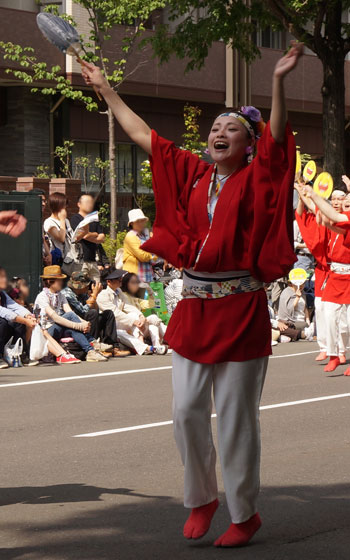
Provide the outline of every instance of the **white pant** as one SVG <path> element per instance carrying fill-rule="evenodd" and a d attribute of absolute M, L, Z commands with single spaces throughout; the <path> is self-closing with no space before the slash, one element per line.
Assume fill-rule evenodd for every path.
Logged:
<path fill-rule="evenodd" d="M 325 314 L 324 307 L 324 303 L 321 297 L 315 297 L 315 311 L 316 319 L 317 337 L 317 341 L 321 352 L 326 352 L 327 348 L 327 344 L 326 341 L 327 339 Z"/>
<path fill-rule="evenodd" d="M 350 304 L 347 305 L 330 302 L 324 302 L 324 311 L 326 323 L 327 347 L 327 355 L 332 356 L 337 356 L 341 353 L 345 352 L 347 346 L 349 326 L 350 326 Z"/>
<path fill-rule="evenodd" d="M 144 343 L 139 339 L 133 335 L 128 333 L 127 331 L 121 329 L 117 329 L 117 334 L 120 341 L 122 343 L 127 346 L 132 348 L 136 351 L 138 355 L 142 355 L 146 350 L 148 347 L 148 345 Z"/>
<path fill-rule="evenodd" d="M 173 351 L 173 397 L 174 435 L 185 469 L 184 492 L 184 507 L 192 508 L 204 505 L 216 499 L 218 494 L 215 466 L 216 460 L 216 451 L 213 443 L 211 426 L 212 394 L 213 388 L 217 417 L 218 444 L 226 496 L 232 522 L 241 524 L 257 512 L 257 500 L 260 484 L 260 436 L 259 407 L 268 361 L 268 357 L 242 362 L 229 362 L 217 364 L 202 364 L 188 360 Z"/>
<path fill-rule="evenodd" d="M 147 319 L 144 328 L 141 330 L 136 328 L 132 331 L 135 337 L 143 336 L 151 339 L 152 345 L 155 347 L 159 347 L 163 341 L 164 336 L 166 331 L 166 326 L 156 314 L 153 314 L 145 318 Z M 135 316 L 135 320 L 137 320 L 139 316 Z"/>

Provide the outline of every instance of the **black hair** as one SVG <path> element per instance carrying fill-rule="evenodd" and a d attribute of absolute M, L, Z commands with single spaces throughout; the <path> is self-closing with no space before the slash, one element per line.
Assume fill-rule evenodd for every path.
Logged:
<path fill-rule="evenodd" d="M 128 272 L 128 273 L 123 276 L 122 279 L 122 283 L 121 288 L 123 292 L 130 293 L 128 287 L 128 285 L 133 276 L 134 277 L 138 278 L 137 274 Z M 134 294 L 129 294 L 132 295 Z"/>
<path fill-rule="evenodd" d="M 54 284 L 57 279 L 58 278 L 46 278 L 42 280 L 44 281 L 43 282 L 44 286 L 49 288 L 52 284 Z"/>
<path fill-rule="evenodd" d="M 111 267 L 110 267 L 101 271 L 100 278 L 101 283 L 104 289 L 107 287 L 107 278 L 110 274 L 116 270 L 117 269 L 113 266 Z"/>

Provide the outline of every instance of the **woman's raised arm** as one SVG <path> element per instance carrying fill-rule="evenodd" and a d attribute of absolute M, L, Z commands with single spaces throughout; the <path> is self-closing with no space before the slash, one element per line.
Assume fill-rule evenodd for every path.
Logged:
<path fill-rule="evenodd" d="M 99 68 L 93 64 L 83 61 L 82 73 L 85 80 L 88 85 L 93 86 L 101 93 L 119 123 L 128 136 L 150 155 L 152 151 L 151 138 L 151 129 L 139 116 L 130 109 L 113 89 L 109 85 L 106 79 Z"/>
<path fill-rule="evenodd" d="M 282 57 L 276 64 L 273 75 L 272 92 L 272 105 L 270 119 L 271 134 L 277 142 L 282 143 L 285 135 L 285 128 L 287 120 L 287 114 L 284 91 L 284 77 L 296 67 L 299 58 L 303 53 L 303 44 L 293 41 L 292 46 L 285 56 Z"/>

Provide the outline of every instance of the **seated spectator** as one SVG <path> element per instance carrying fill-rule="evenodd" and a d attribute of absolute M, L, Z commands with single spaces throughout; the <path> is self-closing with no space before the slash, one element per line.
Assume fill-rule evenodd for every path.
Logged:
<path fill-rule="evenodd" d="M 134 333 L 135 329 L 141 329 L 145 323 L 145 318 L 139 309 L 129 304 L 126 297 L 121 290 L 122 278 L 127 272 L 117 269 L 112 271 L 107 271 L 102 275 L 102 279 L 105 284 L 105 288 L 101 291 L 97 297 L 97 303 L 101 312 L 108 310 L 112 310 L 116 319 L 118 339 L 126 346 L 131 348 L 139 355 L 153 354 L 153 349 L 141 340 Z"/>
<path fill-rule="evenodd" d="M 29 294 L 29 287 L 26 280 L 21 277 L 14 277 L 8 282 L 7 293 L 15 302 L 31 311 L 32 311 L 28 302 Z"/>
<path fill-rule="evenodd" d="M 92 284 L 92 289 L 90 290 L 91 281 L 86 272 L 80 272 L 74 272 L 68 282 L 67 287 L 63 289 L 61 293 L 65 296 L 72 310 L 82 319 L 90 323 L 90 334 L 94 339 L 100 341 L 94 344 L 94 349 L 103 352 L 112 352 L 112 357 L 125 357 L 130 355 L 130 351 L 124 351 L 120 350 L 117 340 L 116 323 L 115 317 L 113 311 L 107 310 L 100 313 L 96 302 L 98 294 L 102 291 L 102 284 Z"/>
<path fill-rule="evenodd" d="M 309 340 L 313 340 L 314 329 L 314 325 L 310 323 L 309 313 L 307 308 L 305 295 L 303 293 L 304 284 L 299 286 L 289 282 L 289 285 L 282 291 L 279 302 L 278 313 L 278 319 L 285 323 L 294 325 L 294 328 L 298 330 L 304 331 L 305 337 Z"/>
<path fill-rule="evenodd" d="M 149 239 L 149 234 L 146 229 L 146 225 L 148 220 L 141 209 L 135 209 L 130 211 L 129 212 L 129 220 L 128 224 L 130 229 L 125 238 L 123 248 L 123 269 L 128 272 L 138 275 L 141 282 L 149 283 L 153 278 L 153 272 L 151 262 L 154 257 L 153 255 L 141 249 L 141 244 Z"/>
<path fill-rule="evenodd" d="M 64 337 L 72 337 L 75 341 L 86 354 L 86 361 L 93 362 L 98 362 L 108 360 L 101 353 L 94 349 L 94 339 L 89 333 L 90 327 L 90 323 L 79 318 L 71 309 L 65 297 L 62 293 L 63 281 L 67 276 L 61 272 L 60 266 L 53 265 L 44 268 L 44 274 L 41 276 L 44 282 L 44 287 L 35 300 L 35 308 L 39 306 L 41 313 L 41 324 L 55 340 L 59 340 Z"/>
<path fill-rule="evenodd" d="M 127 301 L 131 305 L 135 307 L 142 312 L 154 308 L 155 302 L 152 290 L 150 286 L 147 287 L 147 291 L 149 295 L 148 300 L 138 297 L 140 285 L 140 281 L 137 275 L 132 273 L 127 273 L 122 278 L 122 290 Z M 167 354 L 168 347 L 163 344 L 164 337 L 166 330 L 166 326 L 156 314 L 152 314 L 147 316 L 143 326 L 139 330 L 140 338 L 141 340 L 145 339 L 150 341 L 156 354 Z"/>
<path fill-rule="evenodd" d="M 99 222 L 93 222 L 87 226 L 87 230 L 78 235 L 79 244 L 81 246 L 83 257 L 82 271 L 87 273 L 90 279 L 96 283 L 100 282 L 100 271 L 97 264 L 98 248 L 105 240 L 105 235 L 102 227 Z M 81 221 L 93 211 L 95 202 L 94 197 L 90 194 L 82 194 L 79 198 L 77 205 L 79 210 L 78 214 L 73 214 L 70 219 L 71 227 L 75 230 Z"/>
<path fill-rule="evenodd" d="M 45 220 L 43 225 L 44 233 L 48 235 L 50 243 L 51 254 L 52 260 L 52 264 L 62 266 L 62 271 L 69 275 L 75 270 L 80 270 L 82 267 L 82 256 L 79 251 L 80 247 L 78 243 L 72 243 L 73 230 L 68 219 L 66 210 L 67 202 L 65 195 L 57 192 L 49 195 L 49 206 L 51 213 L 50 217 Z M 87 227 L 80 234 L 87 233 Z"/>
<path fill-rule="evenodd" d="M 3 360 L 4 349 L 7 342 L 13 337 L 14 342 L 22 338 L 24 345 L 25 356 L 22 356 L 24 363 L 31 365 L 29 358 L 29 344 L 33 328 L 37 323 L 36 318 L 31 314 L 29 310 L 16 302 L 6 293 L 8 281 L 6 272 L 4 268 L 0 266 L 0 369 L 7 368 L 8 364 Z"/>

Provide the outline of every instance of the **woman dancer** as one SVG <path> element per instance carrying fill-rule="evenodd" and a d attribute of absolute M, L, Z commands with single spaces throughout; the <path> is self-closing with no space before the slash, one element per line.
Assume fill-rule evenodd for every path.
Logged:
<path fill-rule="evenodd" d="M 285 76 L 295 67 L 302 52 L 302 44 L 293 44 L 287 55 L 280 59 L 274 69 L 271 118 L 264 131 L 260 112 L 251 106 L 235 111 L 227 110 L 214 121 L 208 140 L 208 149 L 215 164 L 210 165 L 189 152 L 178 149 L 173 143 L 162 138 L 131 110 L 109 86 L 98 68 L 86 63 L 83 73 L 87 83 L 96 87 L 104 97 L 122 127 L 132 140 L 150 154 L 157 211 L 152 238 L 143 245 L 143 249 L 164 258 L 178 268 L 184 268 L 184 299 L 178 304 L 167 330 L 166 338 L 173 350 L 174 429 L 175 437 L 185 468 L 185 506 L 192 509 L 184 528 L 184 536 L 189 539 L 202 537 L 208 530 L 218 505 L 215 467 L 216 455 L 211 432 L 211 393 L 213 387 L 217 416 L 219 448 L 228 507 L 232 522 L 227 531 L 214 542 L 216 546 L 239 546 L 247 543 L 262 525 L 257 508 L 260 454 L 259 406 L 271 345 L 271 329 L 263 282 L 270 282 L 288 273 L 295 260 L 293 248 L 293 182 L 295 170 L 295 143 L 287 119 L 283 85 Z M 252 163 L 248 163 L 257 144 L 257 154 Z"/>

